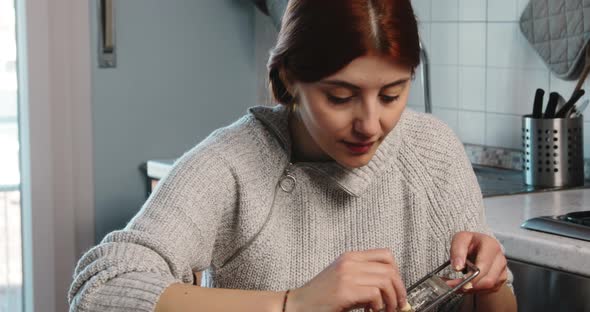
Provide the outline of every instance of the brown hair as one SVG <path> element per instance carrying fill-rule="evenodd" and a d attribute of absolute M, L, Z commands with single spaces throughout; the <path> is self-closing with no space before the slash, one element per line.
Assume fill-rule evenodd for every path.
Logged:
<path fill-rule="evenodd" d="M 419 37 L 416 18 L 409 0 L 290 0 L 283 18 L 282 25 L 276 45 L 272 51 L 268 64 L 270 88 L 276 101 L 286 105 L 294 104 L 295 99 L 288 89 L 286 82 L 300 81 L 305 82 L 314 82 L 337 72 L 358 57 L 371 53 L 389 56 L 399 64 L 414 70 L 420 63 Z"/>

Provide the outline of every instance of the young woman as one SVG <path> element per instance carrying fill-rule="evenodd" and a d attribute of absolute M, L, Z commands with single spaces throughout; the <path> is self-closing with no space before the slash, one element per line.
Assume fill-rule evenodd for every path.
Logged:
<path fill-rule="evenodd" d="M 515 300 L 511 290 L 511 279 L 502 250 L 486 225 L 481 193 L 462 144 L 448 127 L 434 117 L 405 109 L 415 67 L 419 65 L 419 41 L 415 17 L 409 0 L 291 0 L 287 9 L 278 41 L 269 61 L 269 79 L 275 99 L 281 104 L 275 107 L 256 107 L 232 125 L 218 130 L 182 157 L 125 229 L 111 233 L 79 261 L 69 297 L 73 311 L 345 311 L 356 309 L 393 312 L 406 306 L 406 288 L 450 258 L 455 269 L 461 269 L 468 257 L 482 270 L 462 300 L 442 306 L 440 310 L 516 311 Z M 205 271 L 204 287 L 194 286 L 194 272 Z"/>

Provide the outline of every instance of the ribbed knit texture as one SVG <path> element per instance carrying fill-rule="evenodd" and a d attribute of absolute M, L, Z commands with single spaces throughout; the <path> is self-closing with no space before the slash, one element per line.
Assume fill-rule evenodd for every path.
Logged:
<path fill-rule="evenodd" d="M 288 113 L 282 106 L 252 108 L 248 114 L 230 126 L 218 130 L 178 160 L 167 177 L 163 179 L 139 212 L 123 230 L 113 232 L 81 258 L 76 269 L 69 296 L 72 311 L 153 311 L 160 294 L 173 282 L 192 283 L 192 270 L 206 270 L 204 286 L 212 287 L 278 291 L 300 287 L 315 276 L 346 251 L 387 248 L 395 254 L 405 285 L 409 286 L 447 260 L 452 236 L 459 231 L 475 231 L 491 234 L 485 220 L 482 197 L 476 178 L 461 143 L 448 127 L 433 116 L 406 110 L 397 126 L 386 138 L 369 164 L 361 168 L 347 169 L 334 162 L 289 164 L 291 144 L 288 128 Z M 284 177 L 286 169 L 296 181 Z"/>

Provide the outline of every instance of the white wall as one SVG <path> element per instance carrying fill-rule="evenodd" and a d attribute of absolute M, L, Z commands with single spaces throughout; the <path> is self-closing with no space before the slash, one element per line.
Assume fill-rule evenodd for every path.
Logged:
<path fill-rule="evenodd" d="M 99 69 L 93 54 L 92 94 L 94 145 L 94 171 L 96 222 L 96 236 L 98 240 L 110 231 L 123 227 L 138 210 L 145 200 L 146 191 L 144 178 L 138 167 L 149 159 L 178 157 L 215 129 L 228 124 L 245 114 L 247 108 L 256 104 L 256 68 L 254 56 L 254 7 L 250 2 L 241 0 L 173 0 L 169 1 L 147 0 L 116 1 L 117 69 Z M 94 30 L 92 38 L 94 47 L 97 34 Z M 93 12 L 93 27 L 97 23 Z"/>
<path fill-rule="evenodd" d="M 553 76 L 520 32 L 518 20 L 529 0 L 413 0 L 414 7 L 421 22 L 421 34 L 431 58 L 431 76 L 433 107 L 433 112 L 451 126 L 464 142 L 469 143 L 521 149 L 521 115 L 531 113 L 534 94 L 538 87 L 546 90 L 545 102 L 550 91 L 557 91 L 567 99 L 575 86 L 575 82 L 565 82 Z M 418 82 L 413 90 L 409 105 L 418 110 L 423 110 L 421 86 Z M 590 110 L 585 115 L 585 154 L 590 156 Z M 587 91 L 590 84 L 586 82 L 585 88 Z"/>

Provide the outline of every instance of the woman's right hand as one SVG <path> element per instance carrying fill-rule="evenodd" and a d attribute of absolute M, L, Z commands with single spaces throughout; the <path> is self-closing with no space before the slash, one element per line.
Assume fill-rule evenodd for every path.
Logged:
<path fill-rule="evenodd" d="M 367 312 L 369 308 L 373 311 L 395 312 L 406 305 L 406 291 L 393 255 L 388 249 L 375 249 L 371 250 L 344 253 L 326 268 L 306 284 L 290 292 L 286 308 L 286 312 L 312 311 L 325 312 L 336 312 L 347 311 L 351 309 L 364 308 Z"/>

